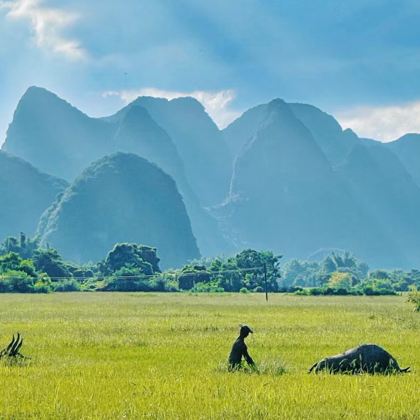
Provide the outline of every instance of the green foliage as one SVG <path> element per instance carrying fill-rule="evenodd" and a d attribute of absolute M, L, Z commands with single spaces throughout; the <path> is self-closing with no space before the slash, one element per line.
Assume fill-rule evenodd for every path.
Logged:
<path fill-rule="evenodd" d="M 0 246 L 0 256 L 12 252 L 18 254 L 22 258 L 27 259 L 32 258 L 35 251 L 39 246 L 39 240 L 37 237 L 33 238 L 27 238 L 24 233 L 20 233 L 20 237 L 7 237 Z"/>
<path fill-rule="evenodd" d="M 247 249 L 234 256 L 226 258 L 219 257 L 203 260 L 185 265 L 181 270 L 174 270 L 161 273 L 156 248 L 138 244 L 124 243 L 116 244 L 104 260 L 96 264 L 79 265 L 65 261 L 54 248 L 39 248 L 37 239 L 28 239 L 22 233 L 20 238 L 8 237 L 0 247 L 0 292 L 46 293 L 52 291 L 62 292 L 69 291 L 171 291 L 188 290 L 194 292 L 239 292 L 250 291 L 260 293 L 265 291 L 265 268 L 267 275 L 267 288 L 269 292 L 290 292 L 302 295 L 390 295 L 409 290 L 413 287 L 420 288 L 420 271 L 414 269 L 408 272 L 397 270 L 375 270 L 369 273 L 367 265 L 359 261 L 349 253 L 332 253 L 321 262 L 298 260 L 289 260 L 280 268 L 280 256 L 275 256 L 272 252 Z"/>
<path fill-rule="evenodd" d="M 337 271 L 332 273 L 328 282 L 328 287 L 334 289 L 344 289 L 348 291 L 352 286 L 352 277 L 350 273 L 348 272 L 339 272 Z"/>
<path fill-rule="evenodd" d="M 185 265 L 179 274 L 178 281 L 179 289 L 184 290 L 189 290 L 195 288 L 196 286 L 199 288 L 204 286 L 198 284 L 202 283 L 209 284 L 211 280 L 211 275 L 209 271 L 207 271 L 206 267 L 201 265 Z M 217 288 L 217 282 L 216 285 Z"/>
<path fill-rule="evenodd" d="M 414 287 L 410 292 L 408 295 L 408 302 L 412 303 L 414 306 L 414 311 L 420 312 L 420 291 L 416 288 Z"/>
<path fill-rule="evenodd" d="M 125 267 L 130 267 L 145 275 L 151 275 L 155 273 L 159 273 L 160 271 L 156 248 L 146 246 L 137 244 L 125 243 L 120 243 L 115 245 L 113 249 L 108 254 L 104 262 L 100 265 L 101 272 L 105 275 L 114 274 Z"/>
<path fill-rule="evenodd" d="M 33 277 L 22 271 L 11 270 L 4 273 L 0 276 L 0 293 L 47 293 L 51 291 L 51 284 L 47 276 L 41 276 L 37 279 Z"/>
<path fill-rule="evenodd" d="M 74 279 L 66 279 L 61 281 L 55 282 L 53 286 L 53 290 L 56 292 L 71 292 L 80 291 L 81 289 L 81 284 L 77 281 Z"/>
<path fill-rule="evenodd" d="M 218 285 L 217 281 L 213 281 L 213 282 L 206 283 L 202 282 L 196 284 L 191 290 L 192 292 L 205 293 L 223 293 L 224 289 Z"/>
<path fill-rule="evenodd" d="M 280 256 L 274 256 L 272 252 L 265 251 L 261 252 L 249 249 L 247 249 L 233 257 L 225 258 L 218 257 L 213 259 L 203 260 L 201 264 L 191 264 L 184 266 L 177 276 L 180 290 L 210 290 L 234 292 L 239 292 L 243 287 L 249 291 L 265 289 L 264 266 L 267 270 L 267 287 L 269 291 L 274 292 L 279 290 L 279 264 Z M 199 285 L 201 283 L 210 285 L 209 286 Z"/>
<path fill-rule="evenodd" d="M 297 286 L 314 287 L 319 285 L 325 283 L 328 276 L 324 275 L 324 271 L 317 262 L 292 259 L 286 262 L 281 269 L 281 274 L 280 287 L 285 290 Z M 335 266 L 330 268 L 332 273 L 335 269 Z"/>
<path fill-rule="evenodd" d="M 59 278 L 68 278 L 73 277 L 68 265 L 64 262 L 62 258 L 55 249 L 49 248 L 47 249 L 37 249 L 34 253 L 33 257 L 33 261 L 37 271 L 47 273 L 53 280 Z"/>
<path fill-rule="evenodd" d="M 31 260 L 23 259 L 17 254 L 13 252 L 6 253 L 8 254 L 0 256 L 0 274 L 3 273 L 3 274 L 9 271 L 21 271 L 25 273 L 30 276 L 35 276 L 35 268 L 33 263 Z"/>
<path fill-rule="evenodd" d="M 11 271 L 6 271 L 0 279 L 0 292 L 5 293 L 10 292 L 27 293 L 32 291 L 34 286 L 34 278 L 22 271 L 10 270 Z"/>

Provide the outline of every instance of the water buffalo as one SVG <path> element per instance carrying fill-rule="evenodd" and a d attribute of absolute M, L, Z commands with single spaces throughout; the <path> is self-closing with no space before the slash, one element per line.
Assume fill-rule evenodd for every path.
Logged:
<path fill-rule="evenodd" d="M 398 364 L 395 358 L 390 355 L 386 350 L 374 344 L 364 344 L 348 350 L 341 354 L 325 358 L 315 364 L 309 369 L 309 373 L 315 370 L 315 374 L 321 371 L 326 371 L 330 373 L 349 373 L 353 374 L 364 373 L 397 373 L 408 372 L 410 368 L 401 369 Z"/>

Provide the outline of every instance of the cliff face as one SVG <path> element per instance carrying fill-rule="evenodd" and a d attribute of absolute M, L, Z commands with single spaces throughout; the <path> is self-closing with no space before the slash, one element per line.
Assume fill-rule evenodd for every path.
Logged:
<path fill-rule="evenodd" d="M 81 262 L 100 260 L 118 242 L 134 242 L 152 246 L 158 248 L 163 267 L 179 266 L 190 260 L 200 256 L 183 201 L 172 178 L 150 162 L 133 154 L 115 153 L 94 163 L 82 173 L 55 203 L 45 213 L 39 227 L 39 232 L 43 243 L 48 243 L 57 248 L 66 258 Z"/>

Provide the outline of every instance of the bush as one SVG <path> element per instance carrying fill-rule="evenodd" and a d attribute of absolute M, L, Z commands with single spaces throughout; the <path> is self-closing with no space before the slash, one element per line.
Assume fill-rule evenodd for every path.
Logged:
<path fill-rule="evenodd" d="M 53 290 L 52 285 L 52 283 L 50 277 L 45 273 L 41 273 L 35 283 L 33 292 L 38 293 L 48 293 L 52 291 Z"/>
<path fill-rule="evenodd" d="M 191 290 L 192 292 L 205 293 L 221 293 L 226 291 L 216 283 L 212 282 L 210 283 L 199 283 L 194 286 Z"/>
<path fill-rule="evenodd" d="M 26 273 L 22 271 L 17 271 L 11 270 L 4 273 L 4 277 L 0 279 L 0 292 L 5 293 L 9 292 L 28 293 L 34 292 L 34 287 L 35 279 Z"/>
<path fill-rule="evenodd" d="M 245 293 L 243 294 L 249 293 L 249 290 L 247 288 L 243 287 L 238 291 L 241 293 Z"/>
<path fill-rule="evenodd" d="M 61 281 L 54 284 L 54 291 L 57 292 L 69 292 L 80 291 L 81 287 L 80 283 L 73 279 L 69 279 L 67 280 Z"/>
<path fill-rule="evenodd" d="M 106 282 L 104 286 L 96 290 L 101 291 L 115 291 L 128 292 L 126 291 L 133 292 L 146 292 L 154 290 L 150 286 L 148 280 L 136 279 L 131 279 L 121 278 L 114 278 Z"/>
<path fill-rule="evenodd" d="M 323 293 L 323 289 L 321 288 L 311 288 L 309 291 L 309 295 L 316 296 L 322 295 Z"/>
<path fill-rule="evenodd" d="M 420 312 L 420 291 L 416 288 L 414 287 L 408 295 L 408 302 L 413 303 L 414 305 L 414 311 Z"/>

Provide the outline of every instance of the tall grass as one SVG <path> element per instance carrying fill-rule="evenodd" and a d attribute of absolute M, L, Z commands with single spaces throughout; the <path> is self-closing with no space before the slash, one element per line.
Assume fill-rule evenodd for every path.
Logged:
<path fill-rule="evenodd" d="M 420 312 L 420 291 L 415 288 L 409 292 L 408 295 L 408 302 L 412 303 L 414 306 L 414 311 L 419 312 Z"/>
<path fill-rule="evenodd" d="M 0 418 L 44 418 L 55 419 L 104 418 L 305 418 L 309 419 L 364 418 L 393 418 L 418 419 L 420 411 L 420 317 L 411 310 L 404 297 L 305 297 L 278 295 L 271 296 L 268 305 L 261 294 L 231 294 L 203 295 L 122 293 L 92 294 L 73 294 L 44 295 L 0 295 L 0 342 L 6 344 L 14 332 L 20 331 L 26 339 L 21 352 L 32 357 L 23 365 L 0 364 Z M 394 355 L 402 367 L 411 366 L 412 374 L 390 376 L 306 374 L 307 370 L 316 360 L 364 342 L 374 342 L 384 347 Z M 226 360 L 240 323 L 248 323 L 255 331 L 247 340 L 249 352 L 258 364 L 259 372 L 229 373 L 226 368 Z"/>

